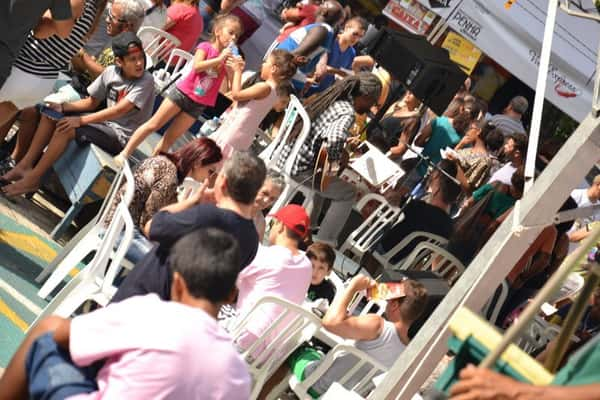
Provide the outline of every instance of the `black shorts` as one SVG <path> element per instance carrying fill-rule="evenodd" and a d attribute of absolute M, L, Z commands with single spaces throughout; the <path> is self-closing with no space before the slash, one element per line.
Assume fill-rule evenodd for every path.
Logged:
<path fill-rule="evenodd" d="M 105 151 L 112 155 L 116 155 L 120 153 L 124 147 L 120 142 L 118 133 L 108 125 L 100 124 L 90 124 L 81 126 L 75 130 L 75 141 L 81 146 L 92 143 L 96 145 Z"/>
<path fill-rule="evenodd" d="M 165 96 L 180 108 L 184 112 L 197 120 L 202 114 L 206 106 L 195 102 L 179 89 L 178 89 L 175 84 L 166 92 Z"/>

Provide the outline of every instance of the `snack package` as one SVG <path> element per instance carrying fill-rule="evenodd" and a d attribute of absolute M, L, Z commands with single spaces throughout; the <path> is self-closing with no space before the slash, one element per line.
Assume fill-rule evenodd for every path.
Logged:
<path fill-rule="evenodd" d="M 404 288 L 402 282 L 385 282 L 383 283 L 379 283 L 375 286 L 367 290 L 367 298 L 374 300 L 388 300 L 405 297 Z"/>

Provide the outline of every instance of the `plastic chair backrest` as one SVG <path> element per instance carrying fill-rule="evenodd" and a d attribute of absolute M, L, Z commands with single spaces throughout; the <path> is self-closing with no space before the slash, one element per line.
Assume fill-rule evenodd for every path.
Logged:
<path fill-rule="evenodd" d="M 341 344 L 336 346 L 326 354 L 327 355 L 313 372 L 301 382 L 293 375 L 290 379 L 290 387 L 300 399 L 310 398 L 308 391 L 331 367 L 337 358 L 344 355 L 351 354 L 357 358 L 358 360 L 337 382 L 348 389 L 360 394 L 363 398 L 376 386 L 372 383 L 373 378 L 383 373 L 387 372 L 387 368 L 379 362 L 365 353 L 352 346 Z"/>
<path fill-rule="evenodd" d="M 169 52 L 180 45 L 181 41 L 174 36 L 160 29 L 150 26 L 143 26 L 138 31 L 137 36 L 141 38 L 146 35 L 154 37 L 147 44 L 144 49 L 147 56 L 150 57 L 155 65 L 162 59 L 166 57 Z"/>
<path fill-rule="evenodd" d="M 380 205 L 369 216 L 364 222 L 349 235 L 340 250 L 344 254 L 351 253 L 353 259 L 360 259 L 380 238 L 385 228 L 390 225 L 394 224 L 397 220 L 401 213 L 400 209 L 389 204 L 383 196 L 371 193 L 364 196 L 356 206 L 360 211 L 367 203 L 374 200 L 379 201 Z"/>
<path fill-rule="evenodd" d="M 536 316 L 525 332 L 519 339 L 516 344 L 524 351 L 530 354 L 537 350 L 545 347 L 548 343 L 559 335 L 561 328 L 544 320 L 543 318 Z"/>
<path fill-rule="evenodd" d="M 321 324 L 320 319 L 311 312 L 298 305 L 273 296 L 265 296 L 256 303 L 252 309 L 236 326 L 231 332 L 234 342 L 239 347 L 240 338 L 246 333 L 246 329 L 255 317 L 263 312 L 262 307 L 269 306 L 276 306 L 281 308 L 281 313 L 254 341 L 248 348 L 240 348 L 242 356 L 246 361 L 253 380 L 252 399 L 256 399 L 264 383 L 270 376 L 287 358 L 291 353 L 303 343 L 312 337 Z"/>
<path fill-rule="evenodd" d="M 402 270 L 417 270 L 432 271 L 444 279 L 452 286 L 465 270 L 465 266 L 455 257 L 443 248 L 428 242 L 420 242 L 406 259 L 405 263 L 399 268 Z"/>
<path fill-rule="evenodd" d="M 392 259 L 408 246 L 416 240 L 419 240 L 419 243 L 427 242 L 440 247 L 444 246 L 448 243 L 448 239 L 432 233 L 421 231 L 415 231 L 405 237 L 391 249 L 385 253 L 380 255 L 376 253 L 374 254 L 376 258 L 386 268 L 395 269 L 395 266 L 403 265 L 402 264 L 404 260 L 400 260 L 393 264 L 392 263 Z"/>
<path fill-rule="evenodd" d="M 185 75 L 187 71 L 192 64 L 190 63 L 193 59 L 194 56 L 190 53 L 180 49 L 176 48 L 171 51 L 171 52 L 165 66 L 153 72 L 153 76 L 156 89 L 159 91 L 164 89 L 165 85 L 169 84 L 172 80 Z"/>
<path fill-rule="evenodd" d="M 260 156 L 270 169 L 277 169 L 276 165 L 282 150 L 287 142 L 299 115 L 302 120 L 302 128 L 300 133 L 295 140 L 290 154 L 282 171 L 278 171 L 289 177 L 294 162 L 299 152 L 301 147 L 309 133 L 311 125 L 309 117 L 300 101 L 296 96 L 292 95 L 280 128 L 277 136 L 260 155 Z"/>

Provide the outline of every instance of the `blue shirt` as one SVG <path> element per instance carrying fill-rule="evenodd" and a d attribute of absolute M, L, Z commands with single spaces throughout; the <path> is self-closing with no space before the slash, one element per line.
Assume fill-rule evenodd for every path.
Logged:
<path fill-rule="evenodd" d="M 328 66 L 335 68 L 342 69 L 351 69 L 353 61 L 356 56 L 356 51 L 353 47 L 349 47 L 349 48 L 342 52 L 338 40 L 335 40 L 333 44 L 330 52 L 328 56 Z M 332 85 L 335 81 L 335 76 L 329 74 L 323 77 L 316 91 L 322 91 Z"/>

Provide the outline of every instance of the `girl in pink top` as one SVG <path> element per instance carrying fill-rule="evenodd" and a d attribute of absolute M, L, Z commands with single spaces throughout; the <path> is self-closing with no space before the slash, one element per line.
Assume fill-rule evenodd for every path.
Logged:
<path fill-rule="evenodd" d="M 246 88 L 242 88 L 241 78 L 245 62 L 240 58 L 231 63 L 234 72 L 230 97 L 238 103 L 224 115 L 224 122 L 220 127 L 211 137 L 221 148 L 224 158 L 229 158 L 234 150 L 243 151 L 250 147 L 260 123 L 278 101 L 277 86 L 291 78 L 296 73 L 296 64 L 292 54 L 284 50 L 275 49 L 261 66 L 260 77 L 263 81 L 254 84 Z"/>
<path fill-rule="evenodd" d="M 167 11 L 167 20 L 163 30 L 171 34 L 180 40 L 181 44 L 177 47 L 186 51 L 191 51 L 198 40 L 203 30 L 203 20 L 198 9 L 199 0 L 173 0 Z"/>
<path fill-rule="evenodd" d="M 181 79 L 167 91 L 165 98 L 152 118 L 138 128 L 134 133 L 123 150 L 117 157 L 117 161 L 126 160 L 146 137 L 162 128 L 169 120 L 173 121 L 155 148 L 153 155 L 168 151 L 175 140 L 191 127 L 206 107 L 211 107 L 215 105 L 221 84 L 226 75 L 226 65 L 230 59 L 238 58 L 232 54 L 231 44 L 235 44 L 242 31 L 242 26 L 239 18 L 233 15 L 226 15 L 215 19 L 213 30 L 213 39 L 209 42 L 203 42 L 198 45 L 189 73 Z"/>

